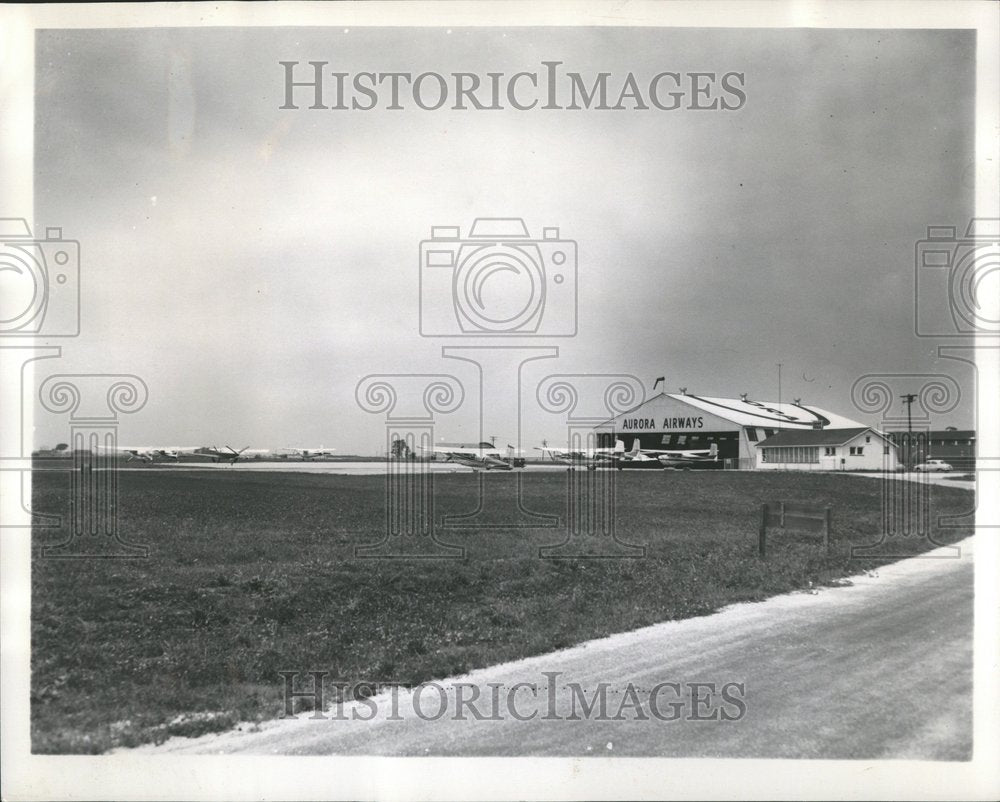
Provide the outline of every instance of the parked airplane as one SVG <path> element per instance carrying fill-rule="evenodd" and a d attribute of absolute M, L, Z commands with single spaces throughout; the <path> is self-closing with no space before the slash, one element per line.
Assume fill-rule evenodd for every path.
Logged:
<path fill-rule="evenodd" d="M 671 450 L 641 449 L 639 438 L 634 440 L 632 449 L 625 456 L 626 462 L 641 462 L 658 461 L 664 468 L 684 468 L 708 462 L 718 462 L 718 443 L 712 443 L 708 449 L 686 450 Z"/>
<path fill-rule="evenodd" d="M 281 459 L 298 459 L 307 460 L 327 458 L 334 456 L 335 449 L 321 447 L 317 448 L 296 448 L 294 447 L 271 450 L 252 450 L 248 452 L 251 456 L 274 457 Z"/>
<path fill-rule="evenodd" d="M 161 459 L 176 461 L 178 460 L 178 450 L 171 448 L 137 447 L 118 447 L 116 451 L 127 456 L 126 462 L 130 462 L 134 460 L 138 460 L 146 462 L 153 462 L 154 460 Z"/>
<path fill-rule="evenodd" d="M 216 446 L 184 447 L 117 447 L 116 452 L 127 456 L 127 462 L 138 460 L 148 462 L 168 460 L 177 462 L 184 458 L 198 460 L 209 460 L 213 462 L 227 462 L 234 463 L 242 459 L 286 459 L 309 460 L 327 458 L 334 456 L 334 449 L 322 448 L 251 449 L 247 447 L 237 450 L 228 445 L 223 448 Z"/>
<path fill-rule="evenodd" d="M 513 470 L 516 453 L 514 447 L 508 444 L 506 452 L 488 442 L 481 442 L 477 445 L 455 444 L 443 444 L 436 446 L 432 449 L 421 449 L 436 455 L 442 455 L 445 461 L 453 462 L 477 470 Z"/>
<path fill-rule="evenodd" d="M 230 464 L 234 464 L 241 458 L 244 453 L 248 451 L 248 447 L 244 447 L 238 451 L 227 445 L 224 451 L 216 446 L 208 447 L 202 447 L 194 450 L 190 453 L 201 456 L 208 456 L 216 462 L 228 461 Z"/>
<path fill-rule="evenodd" d="M 625 446 L 623 440 L 616 440 L 614 448 L 596 448 L 566 449 L 543 446 L 535 448 L 554 461 L 566 464 L 572 468 L 578 466 L 584 466 L 593 471 L 600 465 L 607 465 L 621 467 L 620 463 L 625 456 Z"/>
<path fill-rule="evenodd" d="M 151 462 L 161 460 L 179 461 L 183 457 L 207 458 L 214 462 L 228 461 L 232 463 L 236 462 L 247 449 L 245 448 L 238 451 L 227 445 L 224 450 L 215 446 L 189 447 L 131 447 L 123 446 L 116 449 L 119 453 L 128 455 L 127 463 L 136 460 Z"/>

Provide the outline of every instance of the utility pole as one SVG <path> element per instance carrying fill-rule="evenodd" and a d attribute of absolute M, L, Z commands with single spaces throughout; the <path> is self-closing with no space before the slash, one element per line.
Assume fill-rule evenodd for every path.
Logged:
<path fill-rule="evenodd" d="M 492 447 L 493 446 L 495 446 L 496 436 L 497 435 L 491 435 L 490 437 Z"/>
<path fill-rule="evenodd" d="M 903 403 L 907 405 L 907 446 L 906 461 L 908 469 L 913 467 L 913 453 L 911 405 L 918 396 L 915 394 L 902 394 Z"/>

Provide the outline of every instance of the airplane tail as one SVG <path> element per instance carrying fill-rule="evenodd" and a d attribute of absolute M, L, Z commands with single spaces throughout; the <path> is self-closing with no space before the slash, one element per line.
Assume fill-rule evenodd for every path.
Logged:
<path fill-rule="evenodd" d="M 637 437 L 636 439 L 634 439 L 632 448 L 630 452 L 629 451 L 629 456 L 633 457 L 637 457 L 640 453 L 640 441 Z"/>
<path fill-rule="evenodd" d="M 623 440 L 617 439 L 615 442 L 614 452 L 623 454 L 625 451 L 625 445 Z"/>
<path fill-rule="evenodd" d="M 230 452 L 231 456 L 227 458 L 230 460 L 231 464 L 235 464 L 239 460 L 245 450 L 246 451 L 250 446 L 246 446 L 241 449 L 237 451 L 227 444 L 226 447 Z"/>
<path fill-rule="evenodd" d="M 717 460 L 718 454 L 718 444 L 713 442 L 710 447 L 709 453 L 710 457 Z"/>

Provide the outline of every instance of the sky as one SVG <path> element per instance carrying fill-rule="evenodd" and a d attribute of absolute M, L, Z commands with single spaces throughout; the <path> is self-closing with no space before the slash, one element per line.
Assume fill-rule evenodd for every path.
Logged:
<path fill-rule="evenodd" d="M 782 362 L 782 395 L 875 424 L 850 402 L 853 382 L 869 373 L 949 373 L 967 390 L 972 377 L 957 362 L 936 358 L 938 342 L 914 336 L 914 245 L 932 224 L 964 227 L 973 210 L 974 33 L 954 31 L 551 28 L 491 29 L 289 28 L 40 31 L 36 44 L 35 227 L 57 226 L 81 243 L 82 335 L 65 345 L 59 372 L 134 372 L 150 387 L 147 406 L 122 420 L 119 441 L 136 445 L 332 446 L 344 453 L 374 453 L 385 447 L 385 416 L 360 408 L 355 388 L 369 374 L 451 374 L 463 387 L 463 404 L 436 419 L 435 438 L 455 442 L 491 435 L 526 447 L 565 435 L 565 416 L 538 409 L 536 386 L 549 374 L 630 374 L 651 391 L 655 377 L 700 395 L 777 399 L 777 363 Z M 284 110 L 283 61 L 330 61 L 330 71 L 540 72 L 542 60 L 562 60 L 564 70 L 650 76 L 663 71 L 742 72 L 747 101 L 738 111 L 455 110 Z M 575 337 L 519 339 L 514 345 L 559 350 L 524 365 L 518 394 L 518 362 L 541 352 L 503 350 L 511 341 L 420 336 L 420 244 L 435 226 L 460 226 L 463 237 L 476 217 L 520 217 L 535 238 L 548 226 L 577 244 Z M 64 439 L 66 419 L 37 413 L 36 446 Z M 482 385 L 475 364 L 442 355 L 442 346 L 481 345 Z M 968 391 L 959 407 L 934 425 L 972 426 L 975 418 Z M 551 288 L 545 315 L 574 315 Z M 441 295 L 423 299 L 431 307 L 452 302 Z"/>

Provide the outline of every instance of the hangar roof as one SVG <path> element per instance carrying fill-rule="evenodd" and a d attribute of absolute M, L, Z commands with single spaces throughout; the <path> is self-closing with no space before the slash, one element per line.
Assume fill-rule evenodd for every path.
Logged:
<path fill-rule="evenodd" d="M 865 428 L 862 423 L 814 406 L 784 402 L 760 401 L 753 399 L 709 397 L 690 394 L 676 394 L 660 393 L 635 408 L 615 417 L 602 426 L 613 423 L 620 416 L 638 414 L 656 402 L 668 399 L 703 411 L 728 420 L 739 426 L 749 426 L 814 429 L 816 424 L 829 429 Z"/>
<path fill-rule="evenodd" d="M 858 427 L 843 429 L 805 430 L 784 430 L 755 445 L 756 447 L 795 446 L 833 446 L 846 444 L 865 432 L 869 432 L 878 437 L 885 439 L 881 434 L 868 427 Z"/>

